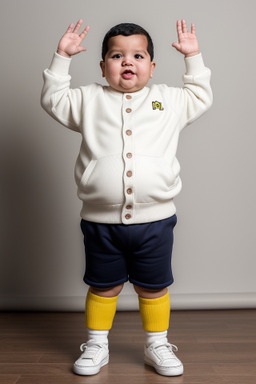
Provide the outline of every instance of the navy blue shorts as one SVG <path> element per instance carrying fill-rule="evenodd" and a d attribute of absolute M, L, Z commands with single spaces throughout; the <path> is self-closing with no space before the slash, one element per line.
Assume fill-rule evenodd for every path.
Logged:
<path fill-rule="evenodd" d="M 176 225 L 177 219 L 176 214 L 169 218 L 154 222 L 139 224 L 128 225 L 120 224 L 102 224 L 81 220 L 81 228 L 84 235 L 84 239 L 86 262 L 86 269 L 84 277 L 84 282 L 89 285 L 98 288 L 109 288 L 123 283 L 129 280 L 133 284 L 146 288 L 153 289 L 161 289 L 173 284 L 173 277 L 171 264 L 173 241 L 173 229 Z"/>

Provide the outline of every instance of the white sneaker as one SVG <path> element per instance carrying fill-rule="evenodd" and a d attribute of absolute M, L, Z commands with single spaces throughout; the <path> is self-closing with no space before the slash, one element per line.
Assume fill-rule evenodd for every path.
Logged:
<path fill-rule="evenodd" d="M 74 364 L 73 369 L 74 372 L 79 375 L 94 375 L 98 373 L 102 367 L 109 363 L 109 353 L 108 344 L 95 342 L 95 340 L 89 340 L 88 342 L 81 345 L 79 350 L 83 351 L 82 355 L 79 358 Z"/>
<path fill-rule="evenodd" d="M 174 345 L 160 340 L 153 343 L 148 346 L 145 346 L 144 353 L 144 360 L 147 365 L 154 367 L 154 368 L 158 374 L 166 376 L 175 376 L 182 375 L 184 371 L 183 365 L 179 359 L 174 355 L 173 349 L 178 352 L 178 348 Z"/>

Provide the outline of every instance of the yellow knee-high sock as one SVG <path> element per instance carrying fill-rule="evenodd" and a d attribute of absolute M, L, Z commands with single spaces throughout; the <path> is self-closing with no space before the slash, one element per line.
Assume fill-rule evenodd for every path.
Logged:
<path fill-rule="evenodd" d="M 160 332 L 165 331 L 169 328 L 170 312 L 170 302 L 169 291 L 164 296 L 154 299 L 147 299 L 139 297 L 139 307 L 142 320 L 143 327 L 145 331 L 152 332 Z"/>
<path fill-rule="evenodd" d="M 87 328 L 95 330 L 110 330 L 112 327 L 113 320 L 116 312 L 116 308 L 118 296 L 114 297 L 102 297 L 94 294 L 88 291 L 86 301 L 86 324 Z"/>

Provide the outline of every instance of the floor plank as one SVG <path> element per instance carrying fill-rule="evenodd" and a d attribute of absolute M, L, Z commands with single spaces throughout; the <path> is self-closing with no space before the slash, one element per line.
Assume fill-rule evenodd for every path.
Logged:
<path fill-rule="evenodd" d="M 3 384 L 16 384 L 18 380 L 21 377 L 17 375 L 8 375 L 0 374 L 0 383 Z"/>

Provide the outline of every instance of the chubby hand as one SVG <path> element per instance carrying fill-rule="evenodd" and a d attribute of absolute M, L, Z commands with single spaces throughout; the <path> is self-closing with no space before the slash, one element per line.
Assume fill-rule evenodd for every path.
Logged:
<path fill-rule="evenodd" d="M 86 50 L 85 46 L 81 46 L 81 44 L 88 32 L 90 27 L 89 26 L 85 27 L 85 28 L 81 34 L 79 34 L 79 30 L 83 21 L 84 20 L 80 19 L 74 28 L 74 23 L 70 24 L 66 32 L 62 37 L 58 45 L 58 47 L 57 52 L 61 55 L 67 57 L 71 57 L 71 56 L 79 53 Z"/>
<path fill-rule="evenodd" d="M 178 20 L 177 25 L 178 43 L 173 43 L 172 46 L 182 53 L 187 57 L 193 56 L 199 53 L 199 47 L 197 38 L 195 32 L 195 24 L 191 23 L 191 33 L 188 32 L 186 22 L 184 19 L 182 21 Z"/>

